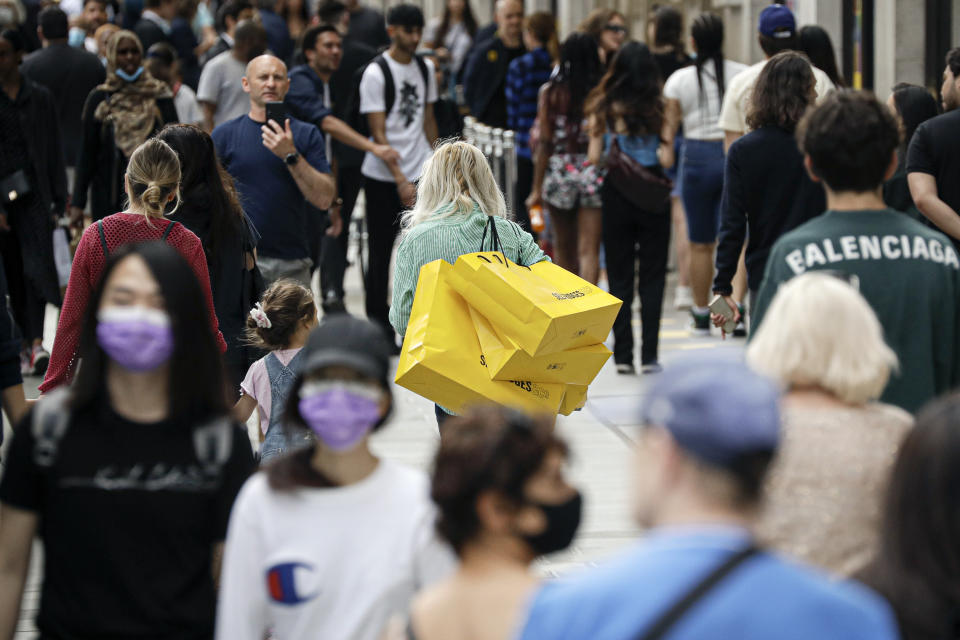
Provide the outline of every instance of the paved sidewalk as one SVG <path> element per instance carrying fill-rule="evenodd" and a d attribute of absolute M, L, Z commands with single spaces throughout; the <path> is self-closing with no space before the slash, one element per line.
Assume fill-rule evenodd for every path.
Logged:
<path fill-rule="evenodd" d="M 585 496 L 585 519 L 571 549 L 539 563 L 537 568 L 543 575 L 552 576 L 595 563 L 623 548 L 640 535 L 631 518 L 630 466 L 631 462 L 631 441 L 638 426 L 638 408 L 652 376 L 623 376 L 617 374 L 611 359 L 591 386 L 587 404 L 583 410 L 558 419 L 557 429 L 572 446 L 571 475 Z M 374 439 L 374 448 L 381 456 L 426 469 L 439 439 L 432 403 L 398 386 L 395 391 L 395 417 Z M 721 340 L 718 334 L 708 337 L 691 337 L 687 328 L 689 315 L 672 310 L 673 288 L 671 275 L 661 330 L 661 363 L 666 367 L 686 353 L 705 349 L 739 351 L 743 349 L 743 340 Z M 40 554 L 39 545 L 35 545 L 34 560 L 24 601 L 17 640 L 36 637 L 33 623 L 39 598 Z M 362 291 L 355 269 L 349 269 L 347 310 L 363 315 Z M 33 379 L 28 382 L 33 396 L 39 380 Z M 639 329 L 635 313 L 635 331 Z"/>

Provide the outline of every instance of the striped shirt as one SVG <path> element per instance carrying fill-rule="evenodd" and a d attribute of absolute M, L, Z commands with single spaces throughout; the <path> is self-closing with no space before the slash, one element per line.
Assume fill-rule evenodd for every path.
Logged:
<path fill-rule="evenodd" d="M 549 80 L 552 70 L 552 61 L 547 50 L 542 47 L 525 54 L 510 63 L 506 77 L 507 119 L 507 126 L 516 133 L 516 151 L 518 156 L 531 159 L 531 152 L 529 146 L 530 130 L 537 116 L 538 96 L 541 86 Z"/>
<path fill-rule="evenodd" d="M 479 251 L 489 217 L 475 204 L 472 212 L 442 215 L 451 209 L 452 204 L 440 209 L 435 216 L 413 227 L 403 238 L 398 248 L 395 263 L 393 289 L 393 300 L 389 314 L 390 323 L 401 336 L 405 334 L 414 298 L 421 266 L 442 258 L 452 265 L 460 255 Z M 541 250 L 532 236 L 514 222 L 501 218 L 496 218 L 496 227 L 507 258 L 513 261 L 527 266 L 550 259 Z M 488 232 L 483 248 L 488 250 L 492 247 Z"/>

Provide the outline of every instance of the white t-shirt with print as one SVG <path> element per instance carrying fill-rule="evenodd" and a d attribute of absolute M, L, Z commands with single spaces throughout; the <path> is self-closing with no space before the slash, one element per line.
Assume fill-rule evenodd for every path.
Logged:
<path fill-rule="evenodd" d="M 723 130 L 717 125 L 721 107 L 721 101 L 714 63 L 708 60 L 702 67 L 700 76 L 703 86 L 703 100 L 701 96 L 696 67 L 691 65 L 677 70 L 668 79 L 663 90 L 665 98 L 677 100 L 682 108 L 684 137 L 697 140 L 722 140 L 724 136 Z M 729 60 L 724 60 L 724 90 L 726 91 L 735 77 L 746 69 L 746 65 Z"/>
<path fill-rule="evenodd" d="M 423 165 L 432 152 L 423 128 L 424 118 L 424 94 L 428 105 L 437 101 L 437 91 L 434 67 L 430 60 L 426 60 L 428 86 L 424 86 L 424 80 L 417 62 L 413 60 L 407 64 L 399 64 L 386 52 L 383 56 L 387 61 L 394 82 L 395 94 L 392 108 L 385 121 L 385 130 L 387 141 L 400 155 L 400 169 L 409 181 L 413 181 L 419 178 Z M 365 68 L 360 85 L 360 113 L 365 114 L 385 111 L 384 79 L 382 69 L 373 61 Z M 393 182 L 394 178 L 386 164 L 368 151 L 365 156 L 361 169 L 363 176 L 385 182 Z"/>
<path fill-rule="evenodd" d="M 413 596 L 422 588 L 448 576 L 457 565 L 452 551 L 435 534 L 435 510 L 429 498 L 429 480 L 425 473 L 382 459 L 373 474 L 357 484 L 334 488 L 302 488 L 291 491 L 273 491 L 264 472 L 257 473 L 246 482 L 232 509 L 225 548 L 216 627 L 216 640 L 262 640 L 269 628 L 277 639 L 321 638 L 328 639 L 377 640 L 391 616 L 406 616 Z"/>

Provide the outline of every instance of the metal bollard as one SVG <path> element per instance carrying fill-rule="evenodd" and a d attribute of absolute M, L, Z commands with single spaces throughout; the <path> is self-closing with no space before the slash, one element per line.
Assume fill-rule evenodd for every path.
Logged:
<path fill-rule="evenodd" d="M 463 135 L 464 141 L 470 144 L 476 144 L 476 130 L 477 120 L 472 116 L 467 116 L 464 118 Z"/>
<path fill-rule="evenodd" d="M 500 189 L 504 189 L 503 143 L 503 129 L 499 128 L 493 128 L 491 134 L 492 151 L 491 158 L 495 180 Z"/>
<path fill-rule="evenodd" d="M 511 130 L 505 130 L 503 133 L 503 154 L 505 162 L 505 184 L 503 188 L 507 205 L 509 211 L 515 212 L 518 204 L 514 201 L 516 192 L 517 172 L 517 168 L 515 138 L 515 132 Z"/>
<path fill-rule="evenodd" d="M 491 135 L 492 131 L 490 127 L 481 123 L 476 125 L 477 139 L 476 144 L 487 159 L 489 164 L 491 162 L 492 150 L 492 146 Z"/>

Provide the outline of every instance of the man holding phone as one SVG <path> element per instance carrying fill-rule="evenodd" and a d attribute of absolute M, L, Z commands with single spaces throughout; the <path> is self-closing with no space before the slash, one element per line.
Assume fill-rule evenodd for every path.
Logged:
<path fill-rule="evenodd" d="M 217 126 L 212 135 L 219 157 L 235 181 L 245 211 L 261 235 L 258 251 L 258 264 L 267 284 L 284 277 L 295 279 L 310 288 L 311 263 L 308 238 L 308 215 L 317 215 L 308 205 L 324 210 L 329 208 L 335 196 L 336 189 L 325 152 L 323 137 L 315 126 L 287 116 L 282 102 L 289 87 L 286 64 L 274 56 L 262 55 L 250 61 L 242 81 L 243 90 L 251 97 L 249 113 Z M 340 232 L 341 222 L 336 212 L 332 212 L 328 233 L 335 235 Z"/>

